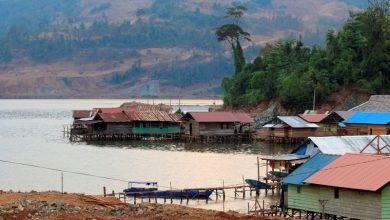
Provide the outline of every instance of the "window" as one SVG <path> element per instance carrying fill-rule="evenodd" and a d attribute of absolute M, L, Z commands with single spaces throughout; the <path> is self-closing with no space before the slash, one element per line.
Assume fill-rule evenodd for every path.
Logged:
<path fill-rule="evenodd" d="M 229 129 L 229 123 L 226 123 L 226 129 Z"/>
<path fill-rule="evenodd" d="M 223 123 L 221 123 L 221 129 L 223 129 Z"/>
<path fill-rule="evenodd" d="M 300 194 L 301 192 L 301 186 L 297 186 L 297 193 Z"/>
<path fill-rule="evenodd" d="M 337 199 L 339 198 L 339 188 L 334 188 L 334 198 Z"/>

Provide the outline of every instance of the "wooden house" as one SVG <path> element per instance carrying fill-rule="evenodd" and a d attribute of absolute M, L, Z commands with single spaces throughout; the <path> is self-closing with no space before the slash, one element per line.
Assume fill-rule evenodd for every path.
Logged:
<path fill-rule="evenodd" d="M 283 184 L 287 184 L 287 190 L 282 192 L 282 198 L 283 204 L 280 205 L 283 207 L 287 207 L 295 209 L 302 209 L 309 212 L 309 209 L 304 209 L 306 208 L 296 205 L 296 201 L 302 198 L 296 198 L 296 194 L 300 194 L 299 191 L 300 190 L 307 185 L 303 182 L 319 170 L 326 166 L 339 157 L 336 155 L 318 154 L 312 157 L 282 180 Z M 312 205 L 318 207 L 318 202 Z"/>
<path fill-rule="evenodd" d="M 390 134 L 390 112 L 358 112 L 353 115 L 342 122 L 346 127 L 345 129 L 348 135 L 383 135 Z"/>
<path fill-rule="evenodd" d="M 165 111 L 125 111 L 124 112 L 132 123 L 132 134 L 147 135 L 147 134 L 156 135 L 176 134 L 180 134 L 181 131 L 180 126 L 180 117 L 175 114 L 170 114 Z"/>
<path fill-rule="evenodd" d="M 339 130 L 339 124 L 349 117 L 356 112 L 339 111 L 335 111 L 328 114 L 300 114 L 299 117 L 310 123 L 314 123 L 318 125 L 319 126 L 316 130 L 314 134 L 314 136 L 333 136 L 340 135 Z"/>
<path fill-rule="evenodd" d="M 288 177 L 284 180 L 288 183 L 288 209 L 304 211 L 308 213 L 326 214 L 325 218 L 342 218 L 370 220 L 373 219 L 390 219 L 390 157 L 382 155 L 362 154 L 345 154 L 327 165 L 303 181 L 302 185 L 287 181 Z M 294 172 L 289 175 L 293 178 L 299 175 Z M 308 172 L 316 171 L 316 169 L 308 169 Z"/>
<path fill-rule="evenodd" d="M 237 134 L 241 134 L 245 133 L 249 125 L 254 123 L 254 120 L 247 114 L 243 113 L 221 112 L 188 112 L 182 117 L 184 128 L 184 134 L 188 136 L 231 136 Z"/>
<path fill-rule="evenodd" d="M 274 136 L 271 136 L 276 139 L 286 140 L 301 139 L 309 137 L 314 135 L 316 130 L 319 127 L 316 124 L 307 122 L 301 118 L 297 116 L 279 116 L 271 123 L 264 126 L 270 130 L 270 134 Z"/>

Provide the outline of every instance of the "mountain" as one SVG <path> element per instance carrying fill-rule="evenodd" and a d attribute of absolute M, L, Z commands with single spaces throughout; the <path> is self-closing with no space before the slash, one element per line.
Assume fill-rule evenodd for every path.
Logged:
<path fill-rule="evenodd" d="M 114 1 L 104 0 L 0 0 L 0 98 L 80 98 L 167 97 L 210 97 L 221 93 L 220 84 L 222 77 L 232 75 L 233 68 L 229 45 L 225 45 L 217 41 L 213 33 L 214 28 L 231 21 L 224 18 L 226 7 L 243 5 L 249 8 L 242 21 L 242 27 L 251 34 L 252 42 L 243 45 L 247 59 L 252 60 L 259 52 L 261 46 L 281 39 L 290 38 L 296 39 L 300 36 L 306 45 L 324 45 L 326 33 L 329 29 L 338 29 L 347 21 L 350 10 L 357 11 L 367 7 L 366 0 L 243 0 L 239 1 L 227 0 L 118 0 Z"/>

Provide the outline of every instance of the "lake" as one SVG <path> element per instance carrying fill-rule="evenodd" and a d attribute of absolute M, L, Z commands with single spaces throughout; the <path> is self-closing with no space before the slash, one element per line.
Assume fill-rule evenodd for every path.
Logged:
<path fill-rule="evenodd" d="M 142 142 L 138 141 L 107 143 L 71 143 L 63 134 L 63 126 L 72 123 L 72 109 L 90 109 L 94 107 L 115 107 L 130 100 L 91 100 L 0 100 L 0 174 L 1 178 L 0 189 L 18 191 L 41 191 L 54 190 L 61 191 L 61 172 L 47 170 L 15 164 L 6 163 L 3 161 L 10 161 L 100 176 L 123 180 L 142 181 L 158 181 L 160 189 L 169 188 L 207 187 L 229 185 L 242 183 L 242 178 L 257 178 L 256 160 L 258 155 L 262 155 L 286 153 L 290 151 L 291 147 L 263 143 L 243 144 L 225 144 L 205 145 L 174 142 Z M 102 194 L 102 187 L 106 186 L 108 191 L 114 190 L 119 193 L 127 186 L 125 182 L 82 175 L 64 173 L 64 191 L 94 194 Z M 234 194 L 227 194 L 228 198 L 226 202 L 212 201 L 207 205 L 202 202 L 196 201 L 190 202 L 190 206 L 221 210 L 234 210 L 243 212 L 247 210 L 247 201 L 230 199 Z M 181 105 L 188 104 L 211 105 L 214 100 L 182 100 Z M 179 100 L 137 100 L 147 103 L 161 103 L 177 105 Z M 276 197 L 269 196 L 265 199 L 268 203 L 277 201 Z M 222 100 L 216 100 L 215 104 L 222 104 Z M 264 168 L 260 171 L 264 175 Z"/>

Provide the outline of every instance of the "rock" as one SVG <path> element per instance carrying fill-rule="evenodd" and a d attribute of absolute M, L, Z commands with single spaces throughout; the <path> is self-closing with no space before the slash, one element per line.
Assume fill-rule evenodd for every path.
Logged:
<path fill-rule="evenodd" d="M 24 209 L 24 208 L 20 203 L 18 206 L 18 209 L 21 213 Z"/>

